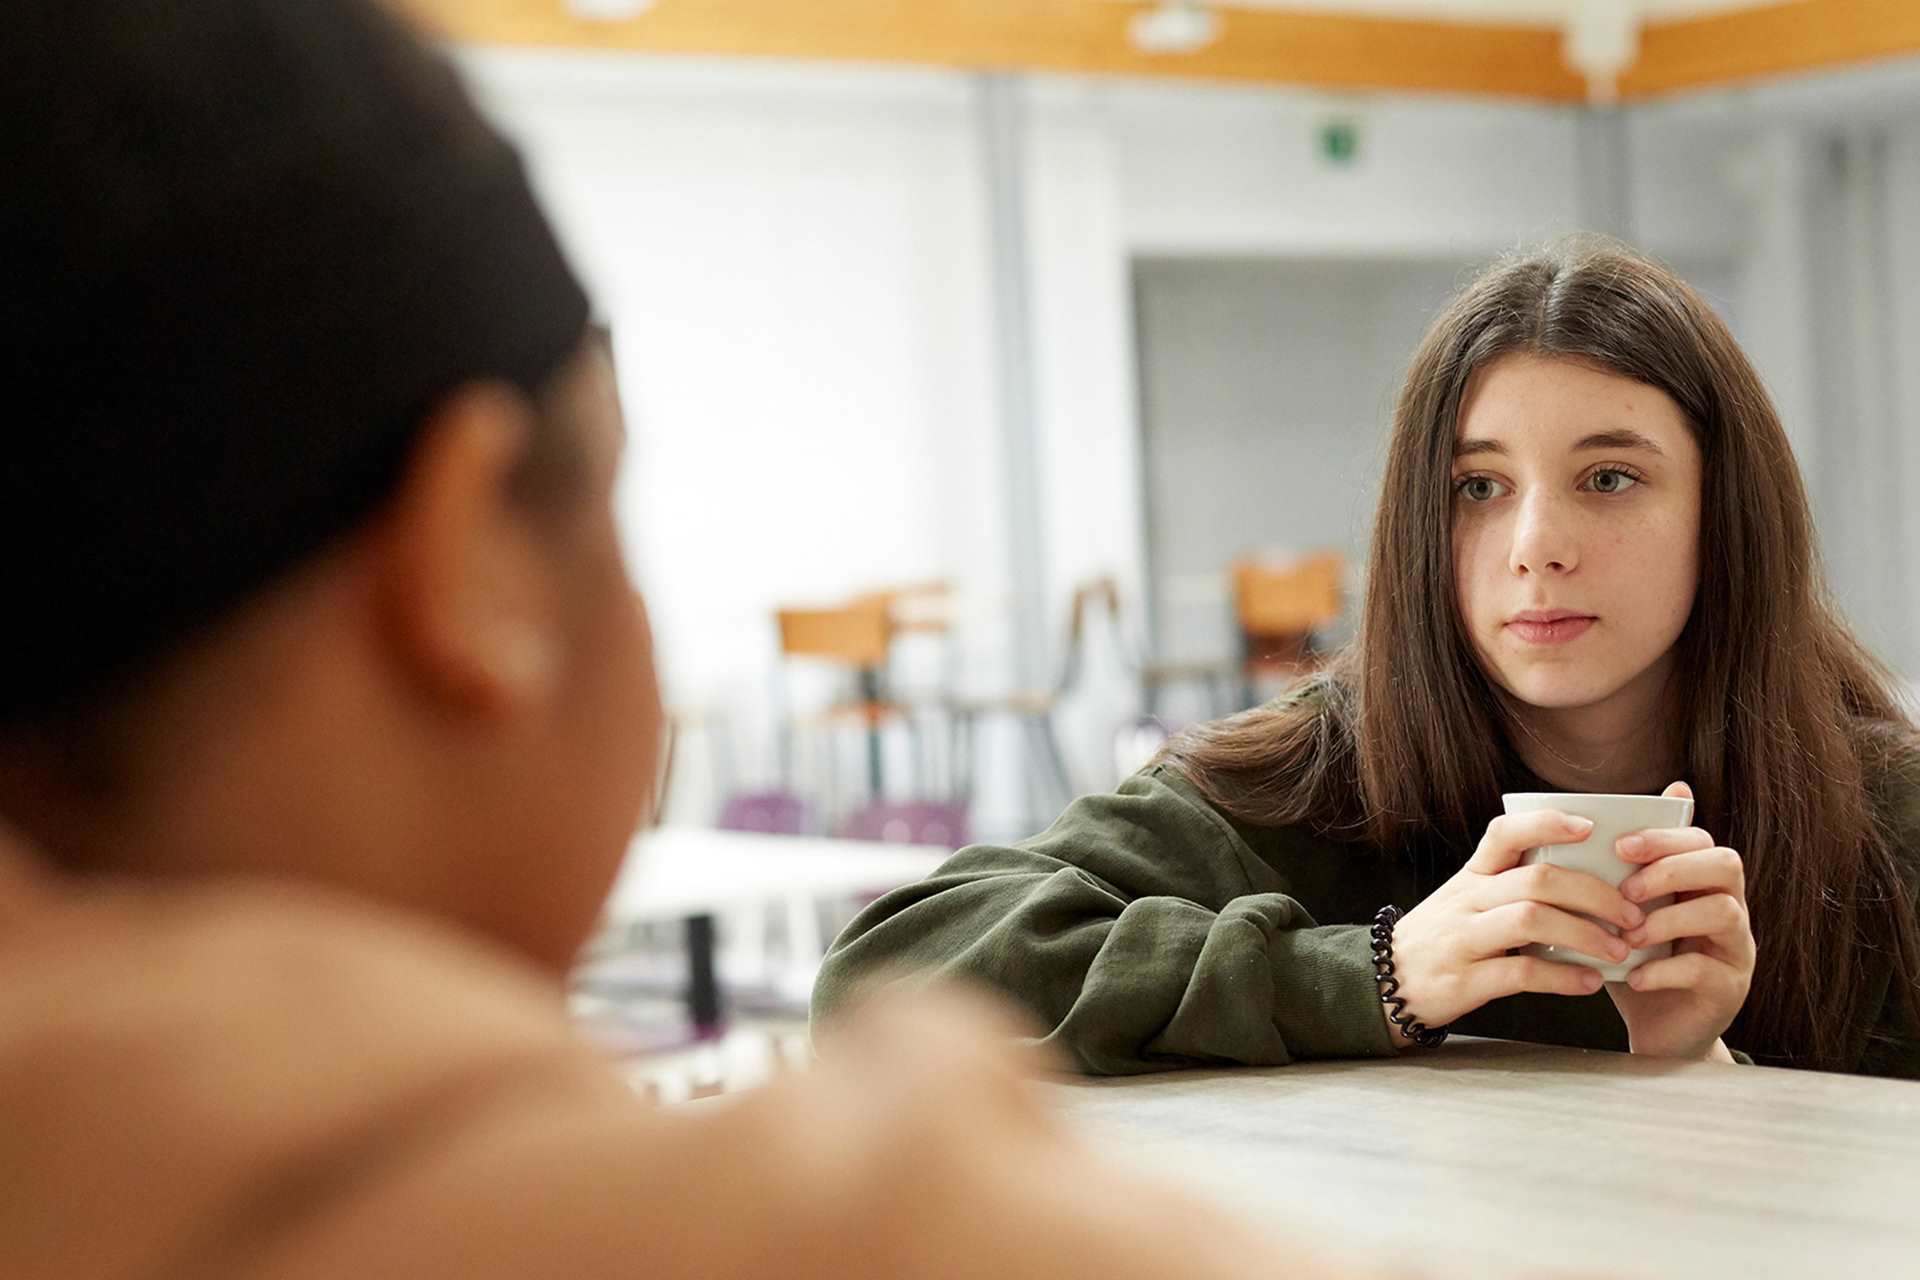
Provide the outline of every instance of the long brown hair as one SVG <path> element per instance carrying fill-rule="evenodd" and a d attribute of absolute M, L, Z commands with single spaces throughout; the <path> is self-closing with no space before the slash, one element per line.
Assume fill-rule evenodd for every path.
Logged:
<path fill-rule="evenodd" d="M 1357 636 L 1304 693 L 1176 737 L 1162 755 L 1216 804 L 1245 821 L 1306 826 L 1371 844 L 1390 856 L 1422 855 L 1456 868 L 1469 854 L 1518 769 L 1498 695 L 1471 652 L 1453 590 L 1451 461 L 1457 417 L 1469 379 L 1498 356 L 1522 352 L 1578 359 L 1662 390 L 1683 410 L 1703 452 L 1700 580 L 1692 614 L 1677 645 L 1676 683 L 1686 772 L 1701 824 L 1743 855 L 1758 959 L 1749 999 L 1733 1034 L 1753 1053 L 1797 1065 L 1831 1069 L 1872 1019 L 1864 947 L 1891 949 L 1912 1009 L 1920 943 L 1879 796 L 1915 767 L 1915 731 L 1893 695 L 1891 676 L 1836 617 L 1817 561 L 1810 510 L 1790 445 L 1759 378 L 1714 310 L 1673 273 L 1613 241 L 1583 236 L 1496 263 L 1440 313 L 1414 355 L 1397 402 Z"/>

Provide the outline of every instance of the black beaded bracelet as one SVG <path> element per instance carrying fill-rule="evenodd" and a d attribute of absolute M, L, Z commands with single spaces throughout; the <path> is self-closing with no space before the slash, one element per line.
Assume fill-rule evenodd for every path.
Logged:
<path fill-rule="evenodd" d="M 1370 930 L 1375 977 L 1382 1003 L 1386 1006 L 1386 1018 L 1417 1046 L 1424 1048 L 1436 1047 L 1444 1042 L 1450 1033 L 1449 1027 L 1431 1028 L 1405 1014 L 1406 1001 L 1398 995 L 1399 985 L 1395 972 L 1392 950 L 1392 932 L 1402 913 L 1396 906 L 1386 905 L 1377 912 Z"/>

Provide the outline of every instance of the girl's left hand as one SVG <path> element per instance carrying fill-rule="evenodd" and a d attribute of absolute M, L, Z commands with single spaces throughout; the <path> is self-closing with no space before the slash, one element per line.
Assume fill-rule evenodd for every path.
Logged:
<path fill-rule="evenodd" d="M 1740 855 L 1698 828 L 1652 829 L 1622 838 L 1616 850 L 1626 861 L 1645 864 L 1620 886 L 1628 900 L 1639 903 L 1673 894 L 1674 904 L 1650 913 L 1642 925 L 1622 935 L 1635 948 L 1673 940 L 1673 955 L 1639 965 L 1624 983 L 1609 983 L 1606 988 L 1627 1025 L 1632 1053 L 1668 1057 L 1732 1060 L 1718 1040 L 1744 1005 L 1757 957 L 1744 894 L 1744 871 Z M 1662 794 L 1691 799 L 1691 789 L 1684 783 L 1674 783 Z"/>

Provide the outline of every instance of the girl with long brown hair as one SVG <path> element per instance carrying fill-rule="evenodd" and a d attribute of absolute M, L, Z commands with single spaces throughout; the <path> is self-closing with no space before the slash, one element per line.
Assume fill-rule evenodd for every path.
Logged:
<path fill-rule="evenodd" d="M 829 1014 L 861 977 L 904 968 L 979 979 L 1015 995 L 1086 1070 L 1104 1072 L 1391 1053 L 1414 1044 L 1421 1026 L 1543 1042 L 1920 1078 L 1920 743 L 1886 672 L 1836 617 L 1822 582 L 1807 499 L 1784 431 L 1756 373 L 1716 313 L 1677 276 L 1614 242 L 1582 237 L 1496 263 L 1439 315 L 1413 357 L 1395 413 L 1357 637 L 1327 668 L 1272 704 L 1185 733 L 1114 795 L 1082 798 L 1046 834 L 1014 847 L 963 849 L 934 877 L 878 900 L 838 940 L 816 988 L 816 1015 Z M 1529 847 L 1578 841 L 1589 828 L 1565 813 L 1499 816 L 1504 791 L 1648 793 L 1694 796 L 1697 826 L 1628 836 L 1617 851 L 1642 867 L 1622 884 L 1521 861 Z M 1531 943 L 1608 957 L 1669 941 L 1674 953 L 1604 988 L 1597 970 L 1522 954 Z M 1375 954 L 1385 946 L 1394 982 L 1378 982 Z"/>

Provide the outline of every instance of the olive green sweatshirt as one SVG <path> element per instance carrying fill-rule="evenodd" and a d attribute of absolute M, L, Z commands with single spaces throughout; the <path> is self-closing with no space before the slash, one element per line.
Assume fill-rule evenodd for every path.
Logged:
<path fill-rule="evenodd" d="M 1281 1065 L 1304 1059 L 1393 1055 L 1397 1051 L 1376 993 L 1368 924 L 1382 904 L 1410 907 L 1438 886 L 1368 846 L 1336 842 L 1302 828 L 1263 828 L 1228 819 L 1173 769 L 1157 765 L 1130 779 L 1115 793 L 1078 799 L 1043 835 L 1009 846 L 976 845 L 957 852 L 932 877 L 884 895 L 862 912 L 830 949 L 813 995 L 814 1021 L 829 1017 L 866 980 L 905 974 L 967 979 L 1003 990 L 1039 1019 L 1049 1043 L 1088 1073 L 1123 1074 L 1200 1065 Z M 1492 1002 L 1453 1024 L 1459 1033 L 1578 1047 L 1627 1050 L 1626 1027 L 1603 991 L 1588 998 L 1522 994 Z M 1887 961 L 1868 1007 L 1882 1010 L 1878 1026 L 1862 1028 L 1846 1051 L 1849 1071 L 1920 1078 L 1920 1037 L 1904 1024 Z"/>

